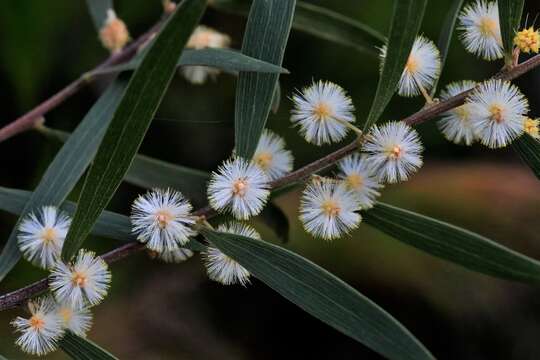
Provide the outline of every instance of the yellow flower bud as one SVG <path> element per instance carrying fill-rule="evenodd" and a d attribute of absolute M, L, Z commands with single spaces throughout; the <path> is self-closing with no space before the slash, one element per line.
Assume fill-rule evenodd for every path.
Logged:
<path fill-rule="evenodd" d="M 524 121 L 524 129 L 525 133 L 538 140 L 540 140 L 540 134 L 539 129 L 540 121 L 537 119 L 533 119 L 526 117 L 525 116 Z"/>
<path fill-rule="evenodd" d="M 101 29 L 99 34 L 101 42 L 105 48 L 109 49 L 112 53 L 116 53 L 120 51 L 127 43 L 130 39 L 129 33 L 127 28 L 124 22 L 116 16 L 116 13 L 110 8 L 107 12 L 107 19 L 105 25 Z"/>
<path fill-rule="evenodd" d="M 517 33 L 514 39 L 514 44 L 519 48 L 521 52 L 528 53 L 532 52 L 537 53 L 539 52 L 540 42 L 540 33 L 532 27 L 521 31 Z"/>

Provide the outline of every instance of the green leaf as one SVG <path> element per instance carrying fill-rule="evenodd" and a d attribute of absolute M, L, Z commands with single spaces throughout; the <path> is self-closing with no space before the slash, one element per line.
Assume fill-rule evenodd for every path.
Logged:
<path fill-rule="evenodd" d="M 373 102 L 364 129 L 367 129 L 379 119 L 395 92 L 404 69 L 414 42 L 421 25 L 427 1 L 428 0 L 395 0 L 389 39 L 387 45 L 386 56 Z"/>
<path fill-rule="evenodd" d="M 191 168 L 167 162 L 143 155 L 136 155 L 130 168 L 124 178 L 124 181 L 140 187 L 148 189 L 159 188 L 172 188 L 180 191 L 196 205 L 203 205 L 207 202 L 206 195 L 206 186 L 210 177 L 209 173 Z M 47 136 L 61 142 L 65 142 L 69 138 L 70 134 L 64 131 L 48 128 L 44 128 L 40 130 Z"/>
<path fill-rule="evenodd" d="M 70 331 L 67 331 L 59 344 L 62 350 L 73 359 L 78 360 L 115 360 L 117 358 L 91 341 L 76 335 Z"/>
<path fill-rule="evenodd" d="M 256 277 L 305 311 L 348 336 L 360 342 L 389 359 L 398 360 L 411 360 L 434 359 L 427 349 L 402 325 L 384 310 L 343 281 L 312 262 L 290 251 L 263 241 L 225 233 L 203 230 L 203 235 L 224 253 L 237 261 Z"/>
<path fill-rule="evenodd" d="M 86 0 L 87 6 L 95 27 L 98 32 L 99 32 L 106 22 L 107 18 L 107 11 L 110 9 L 114 9 L 113 0 Z"/>
<path fill-rule="evenodd" d="M 288 219 L 283 210 L 273 203 L 269 202 L 259 216 L 263 223 L 269 227 L 283 243 L 287 243 L 289 240 L 289 230 L 290 228 Z"/>
<path fill-rule="evenodd" d="M 136 155 L 134 161 L 124 179 L 126 181 L 130 183 L 147 189 L 158 188 L 172 188 L 180 191 L 195 204 L 203 206 L 206 201 L 206 189 L 207 183 L 211 175 L 206 172 L 170 163 L 142 155 Z"/>
<path fill-rule="evenodd" d="M 438 41 L 437 46 L 440 51 L 441 61 L 441 73 L 444 68 L 446 61 L 448 53 L 449 48 L 457 19 L 464 0 L 453 0 L 451 7 L 448 11 L 440 33 Z M 435 79 L 435 81 L 431 90 L 431 96 L 433 97 L 436 93 L 437 87 L 440 77 L 440 76 Z"/>
<path fill-rule="evenodd" d="M 90 232 L 95 222 L 112 197 L 129 168 L 137 152 L 173 76 L 177 61 L 191 33 L 199 21 L 206 6 L 206 0 L 184 0 L 169 19 L 152 44 L 128 84 L 124 95 L 115 113 L 86 178 L 79 200 L 78 206 L 62 250 L 62 259 L 66 261 L 74 255 Z"/>
<path fill-rule="evenodd" d="M 519 138 L 512 143 L 514 150 L 518 153 L 521 158 L 531 169 L 537 178 L 540 180 L 540 142 L 527 134 L 524 134 Z"/>
<path fill-rule="evenodd" d="M 272 73 L 288 73 L 288 71 L 280 66 L 275 65 L 243 54 L 237 51 L 228 49 L 220 49 L 209 48 L 200 50 L 185 49 L 177 63 L 177 66 L 209 66 L 233 73 L 242 71 L 249 72 Z M 90 73 L 92 75 L 116 73 L 126 71 L 133 71 L 140 65 L 142 57 L 137 56 L 127 63 L 95 70 Z"/>
<path fill-rule="evenodd" d="M 376 48 L 384 43 L 385 37 L 377 31 L 373 29 L 365 24 L 328 9 L 303 1 L 297 1 L 292 27 L 297 30 L 307 33 L 316 37 L 346 46 L 351 47 L 359 51 L 373 55 L 377 55 Z M 240 14 L 248 14 L 250 1 L 246 0 L 215 0 L 210 5 L 219 10 Z"/>
<path fill-rule="evenodd" d="M 375 207 L 365 213 L 364 218 L 366 223 L 399 240 L 435 256 L 462 266 L 471 270 L 496 277 L 525 282 L 532 282 L 536 283 L 540 281 L 540 262 L 505 247 L 477 234 L 435 219 L 379 202 Z"/>
<path fill-rule="evenodd" d="M 512 62 L 513 41 L 515 34 L 519 27 L 524 6 L 524 0 L 498 0 L 499 16 L 502 40 L 506 56 L 507 62 Z"/>
<path fill-rule="evenodd" d="M 70 138 L 63 146 L 49 166 L 22 212 L 20 217 L 0 255 L 0 280 L 2 280 L 18 261 L 21 257 L 17 244 L 17 230 L 19 221 L 30 212 L 34 211 L 45 205 L 58 206 L 63 202 L 80 178 L 97 151 L 98 145 L 126 87 L 126 81 L 119 79 L 114 82 L 95 104 L 81 122 Z"/>
<path fill-rule="evenodd" d="M 248 159 L 252 158 L 267 120 L 271 107 L 275 89 L 279 78 L 279 74 L 272 74 L 240 72 L 236 95 L 235 122 L 235 147 L 237 155 Z M 247 23 L 242 48 L 242 53 L 255 58 L 280 66 L 282 62 L 294 14 L 295 0 L 284 1 L 280 0 L 254 0 Z"/>

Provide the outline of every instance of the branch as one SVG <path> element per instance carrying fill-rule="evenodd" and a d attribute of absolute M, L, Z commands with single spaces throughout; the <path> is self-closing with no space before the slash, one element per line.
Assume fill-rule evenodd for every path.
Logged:
<path fill-rule="evenodd" d="M 270 183 L 272 189 L 273 189 L 302 180 L 333 165 L 342 158 L 354 152 L 358 149 L 359 142 L 357 140 L 349 144 L 283 177 Z M 471 90 L 459 94 L 447 100 L 429 106 L 402 120 L 410 125 L 414 125 L 419 124 L 431 119 L 444 112 L 450 110 L 463 104 Z M 0 296 L 0 311 L 10 309 L 25 303 L 28 299 L 41 293 L 48 289 L 47 279 L 43 279 L 28 286 L 4 295 Z M 102 255 L 102 258 L 110 264 L 140 251 L 145 248 L 143 244 L 136 242 L 131 242 L 114 249 Z M 537 55 L 532 58 L 518 65 L 507 71 L 496 75 L 494 78 L 506 80 L 511 80 L 516 78 L 539 66 L 540 66 L 540 55 Z M 217 214 L 214 210 L 207 206 L 194 212 L 194 215 L 210 218 Z"/>
<path fill-rule="evenodd" d="M 43 102 L 27 113 L 0 129 L 0 142 L 20 133 L 33 128 L 36 123 L 47 113 L 55 108 L 89 84 L 97 77 L 94 75 L 88 75 L 95 71 L 130 60 L 137 52 L 140 46 L 146 42 L 151 36 L 159 30 L 164 21 L 165 17 L 148 30 L 145 34 L 141 35 L 138 39 L 131 43 L 120 52 L 112 55 L 106 60 L 99 65 L 90 72 L 80 77 L 51 97 Z"/>

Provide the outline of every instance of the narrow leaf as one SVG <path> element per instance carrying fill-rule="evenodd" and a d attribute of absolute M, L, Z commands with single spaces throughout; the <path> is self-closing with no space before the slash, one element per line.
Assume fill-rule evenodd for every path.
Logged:
<path fill-rule="evenodd" d="M 278 81 L 276 85 L 276 86 L 273 97 L 271 108 L 272 111 L 275 115 L 279 110 L 279 109 L 281 102 L 281 87 L 279 81 Z"/>
<path fill-rule="evenodd" d="M 536 283 L 540 281 L 540 262 L 505 247 L 477 234 L 426 216 L 385 204 L 380 203 L 363 215 L 366 223 L 399 240 L 435 256 L 462 266 L 474 271 L 497 277 L 524 282 L 532 282 Z"/>
<path fill-rule="evenodd" d="M 235 235 L 204 230 L 203 235 L 224 253 L 237 261 L 256 277 L 305 311 L 348 336 L 360 342 L 389 359 L 396 360 L 411 360 L 434 359 L 429 352 L 408 330 L 389 314 L 366 297 L 338 278 L 312 262 L 290 251 L 263 241 Z"/>
<path fill-rule="evenodd" d="M 46 205 L 57 206 L 61 204 L 75 186 L 97 151 L 98 145 L 126 87 L 126 81 L 118 79 L 114 82 L 95 104 L 81 122 L 70 138 L 63 146 L 49 166 L 22 212 L 20 217 L 0 255 L 0 280 L 2 280 L 18 261 L 21 257 L 17 244 L 17 230 L 19 221 L 28 213 Z"/>
<path fill-rule="evenodd" d="M 507 61 L 512 61 L 513 41 L 516 30 L 517 31 L 520 24 L 522 14 L 524 6 L 524 0 L 498 0 L 499 16 L 500 26 L 503 45 L 506 55 Z"/>
<path fill-rule="evenodd" d="M 86 0 L 86 3 L 93 22 L 96 29 L 99 32 L 104 25 L 107 19 L 107 11 L 114 8 L 113 5 L 113 0 Z"/>
<path fill-rule="evenodd" d="M 457 19 L 464 0 L 453 0 L 451 7 L 448 11 L 440 33 L 437 45 L 440 51 L 441 61 L 441 73 L 445 65 L 448 53 L 449 48 Z M 431 96 L 433 97 L 436 93 L 437 87 L 440 77 L 439 75 L 436 79 L 431 90 Z"/>
<path fill-rule="evenodd" d="M 280 66 L 275 65 L 261 60 L 256 59 L 233 50 L 227 49 L 218 49 L 209 48 L 200 50 L 185 49 L 177 63 L 177 67 L 184 66 L 207 66 L 216 68 L 233 73 L 242 71 L 247 72 L 276 73 L 288 73 L 288 71 Z M 140 65 L 142 57 L 137 56 L 127 63 L 95 70 L 91 72 L 92 75 L 97 74 L 107 74 L 134 70 Z"/>
<path fill-rule="evenodd" d="M 319 38 L 353 48 L 361 52 L 376 55 L 376 48 L 382 45 L 385 41 L 385 37 L 377 31 L 363 23 L 328 9 L 310 3 L 305 1 L 297 1 L 297 4 L 292 26 L 295 30 L 301 31 Z M 210 5 L 222 11 L 245 15 L 248 13 L 250 0 L 215 0 Z"/>
<path fill-rule="evenodd" d="M 104 137 L 93 164 L 90 169 L 80 196 L 78 207 L 62 250 L 62 260 L 69 260 L 76 252 L 89 233 L 100 214 L 112 197 L 129 168 L 137 152 L 173 76 L 177 61 L 191 33 L 199 21 L 206 6 L 206 0 L 184 0 L 169 19 L 144 57 L 141 64 L 134 73 L 123 97 Z"/>
<path fill-rule="evenodd" d="M 255 151 L 269 114 L 279 74 L 272 74 L 240 72 L 236 95 L 235 123 L 236 154 L 250 160 Z M 284 1 L 280 0 L 254 0 L 247 23 L 241 52 L 247 55 L 276 65 L 281 66 L 294 14 L 295 0 Z"/>
<path fill-rule="evenodd" d="M 427 1 L 428 0 L 395 0 L 391 27 L 387 47 L 386 56 L 373 102 L 364 129 L 368 128 L 379 119 L 395 92 L 404 69 L 415 39 L 421 25 Z"/>
<path fill-rule="evenodd" d="M 540 141 L 535 139 L 527 134 L 524 134 L 519 138 L 512 143 L 514 150 L 518 153 L 521 158 L 531 169 L 537 178 L 540 180 Z"/>
<path fill-rule="evenodd" d="M 269 202 L 259 216 L 263 223 L 269 227 L 283 243 L 287 243 L 289 240 L 289 221 L 283 210 L 273 203 Z"/>
<path fill-rule="evenodd" d="M 73 359 L 78 360 L 117 360 L 117 358 L 91 341 L 76 335 L 70 331 L 67 331 L 60 343 L 60 348 Z"/>

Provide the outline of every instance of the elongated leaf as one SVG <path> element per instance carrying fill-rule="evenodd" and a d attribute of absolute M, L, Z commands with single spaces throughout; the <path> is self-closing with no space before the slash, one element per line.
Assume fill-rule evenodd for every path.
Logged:
<path fill-rule="evenodd" d="M 380 307 L 335 276 L 301 256 L 282 248 L 262 241 L 235 235 L 204 230 L 203 234 L 209 241 L 227 255 L 236 260 L 256 277 L 305 311 L 348 336 L 360 342 L 389 359 L 398 360 L 407 359 L 411 360 L 434 359 L 428 350 L 402 325 Z"/>
<path fill-rule="evenodd" d="M 379 119 L 395 92 L 404 69 L 416 36 L 420 28 L 427 3 L 427 0 L 395 0 L 389 38 L 387 46 L 386 54 L 375 96 L 364 129 L 368 128 Z"/>
<path fill-rule="evenodd" d="M 288 219 L 284 212 L 275 203 L 269 202 L 259 216 L 263 222 L 265 224 L 270 228 L 283 243 L 287 243 L 289 240 L 289 228 L 290 228 Z"/>
<path fill-rule="evenodd" d="M 113 4 L 113 0 L 86 0 L 86 3 L 93 22 L 95 27 L 98 32 L 104 25 L 107 19 L 107 11 L 114 8 Z"/>
<path fill-rule="evenodd" d="M 297 1 L 296 9 L 292 27 L 296 30 L 304 32 L 322 39 L 334 42 L 343 45 L 351 47 L 359 51 L 373 55 L 376 55 L 376 47 L 380 47 L 385 40 L 383 35 L 365 24 L 328 9 L 310 3 L 305 1 Z M 247 14 L 249 10 L 250 0 L 215 0 L 210 5 L 220 10 L 240 14 Z"/>
<path fill-rule="evenodd" d="M 521 158 L 531 169 L 537 178 L 540 180 L 540 141 L 537 140 L 526 134 L 523 135 L 512 143 L 514 150 L 518 153 Z"/>
<path fill-rule="evenodd" d="M 180 191 L 195 204 L 203 206 L 206 201 L 206 188 L 210 175 L 206 172 L 166 162 L 138 154 L 125 177 L 125 181 L 147 189 L 156 188 L 172 188 Z"/>
<path fill-rule="evenodd" d="M 277 82 L 274 93 L 271 108 L 273 113 L 276 114 L 279 110 L 279 109 L 281 102 L 281 87 L 279 81 Z"/>
<path fill-rule="evenodd" d="M 448 53 L 449 48 L 457 19 L 461 8 L 463 4 L 464 0 L 453 0 L 451 7 L 448 11 L 440 33 L 437 45 L 440 51 L 441 61 L 441 73 L 444 68 L 446 61 Z M 435 81 L 431 90 L 431 96 L 433 97 L 436 93 L 437 87 L 440 77 L 437 77 Z"/>
<path fill-rule="evenodd" d="M 21 214 L 19 221 L 27 214 L 38 209 L 42 206 L 48 205 L 57 206 L 61 204 L 71 191 L 78 181 L 96 153 L 99 143 L 125 89 L 126 81 L 120 79 L 115 81 L 96 103 L 81 122 L 70 138 L 64 145 L 49 166 Z M 18 221 L 0 255 L 0 280 L 4 278 L 20 259 L 20 254 L 16 240 Z"/>
<path fill-rule="evenodd" d="M 117 358 L 91 341 L 76 335 L 70 331 L 67 331 L 60 343 L 60 348 L 73 359 L 78 360 L 115 360 Z"/>
<path fill-rule="evenodd" d="M 133 234 L 130 220 L 127 216 L 104 210 L 101 214 L 91 231 L 91 234 L 123 242 L 130 242 L 138 240 Z M 33 193 L 26 191 L 0 187 L 0 209 L 13 214 L 18 215 L 22 212 L 26 203 L 30 198 Z M 76 207 L 75 203 L 67 201 L 61 205 L 61 209 L 71 215 L 75 213 Z M 183 247 L 196 251 L 200 251 L 204 249 L 201 244 L 195 241 L 191 241 Z"/>
<path fill-rule="evenodd" d="M 67 261 L 73 256 L 89 233 L 100 214 L 110 200 L 129 168 L 140 146 L 174 73 L 177 61 L 191 33 L 199 21 L 206 6 L 206 0 L 184 0 L 169 19 L 144 57 L 141 64 L 134 73 L 122 99 L 105 135 L 88 174 L 79 200 L 79 204 L 62 250 L 62 258 Z"/>
<path fill-rule="evenodd" d="M 498 0 L 499 16 L 502 40 L 507 60 L 507 61 L 511 61 L 512 57 L 513 43 L 515 32 L 519 27 L 524 5 L 524 0 Z"/>
<path fill-rule="evenodd" d="M 275 89 L 279 78 L 279 74 L 271 74 L 240 72 L 236 95 L 235 122 L 235 147 L 237 155 L 241 156 L 247 159 L 251 159 L 254 153 L 267 120 L 271 107 Z M 260 59 L 281 66 L 294 14 L 295 0 L 282 1 L 278 0 L 254 0 L 247 23 L 242 48 L 242 53 L 255 58 Z"/>
<path fill-rule="evenodd" d="M 505 247 L 477 234 L 435 219 L 386 204 L 380 203 L 365 213 L 364 218 L 368 224 L 384 232 L 405 243 L 438 257 L 460 265 L 474 271 L 497 277 L 525 282 L 540 282 L 540 262 Z"/>
<path fill-rule="evenodd" d="M 186 49 L 178 61 L 176 66 L 208 66 L 217 68 L 229 72 L 238 72 L 242 71 L 247 72 L 276 73 L 288 73 L 288 71 L 280 66 L 275 65 L 261 60 L 256 59 L 233 50 L 227 49 L 221 49 L 207 48 L 209 49 L 192 50 Z M 139 56 L 126 63 L 101 69 L 95 70 L 90 74 L 107 74 L 134 70 L 140 65 L 142 57 Z"/>

